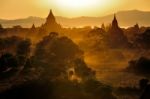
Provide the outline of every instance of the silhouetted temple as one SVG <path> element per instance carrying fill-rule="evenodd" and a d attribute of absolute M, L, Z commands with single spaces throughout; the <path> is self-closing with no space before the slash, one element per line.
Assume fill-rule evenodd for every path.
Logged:
<path fill-rule="evenodd" d="M 33 29 L 36 29 L 35 25 L 33 24 L 31 28 L 31 29 L 35 30 Z"/>
<path fill-rule="evenodd" d="M 34 24 L 33 24 L 29 31 L 30 35 L 33 34 L 37 34 L 38 30 L 37 32 L 37 29 Z"/>
<path fill-rule="evenodd" d="M 116 15 L 114 15 L 114 18 L 112 22 L 112 28 L 117 29 L 119 28 L 117 18 L 116 20 Z"/>
<path fill-rule="evenodd" d="M 114 16 L 114 20 L 113 18 L 112 24 L 108 32 L 108 36 L 110 44 L 112 47 L 121 47 L 119 46 L 126 47 L 128 45 L 128 41 L 126 36 L 124 34 L 123 30 L 119 27 L 118 22 L 115 14 Z"/>
<path fill-rule="evenodd" d="M 133 28 L 134 31 L 133 32 L 138 34 L 139 32 L 140 34 L 140 28 L 138 24 L 139 23 L 136 23 Z"/>
<path fill-rule="evenodd" d="M 4 29 L 2 25 L 0 23 L 0 33 L 4 31 Z"/>
<path fill-rule="evenodd" d="M 105 32 L 106 27 L 105 29 L 105 25 L 106 24 L 102 23 L 101 27 Z"/>
<path fill-rule="evenodd" d="M 43 24 L 41 28 L 45 30 L 45 32 L 49 32 L 47 33 L 52 32 L 56 32 L 61 29 L 61 25 L 60 25 L 56 22 L 55 15 L 54 17 L 53 13 L 51 9 L 50 12 L 46 20 L 45 24 Z"/>
<path fill-rule="evenodd" d="M 3 29 L 3 27 L 0 23 L 0 29 Z"/>

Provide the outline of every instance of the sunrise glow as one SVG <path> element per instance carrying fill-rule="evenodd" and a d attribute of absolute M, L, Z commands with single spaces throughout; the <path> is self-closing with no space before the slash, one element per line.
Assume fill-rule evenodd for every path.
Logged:
<path fill-rule="evenodd" d="M 94 6 L 98 4 L 98 3 L 103 4 L 106 2 L 103 0 L 56 0 L 55 2 L 58 6 L 63 7 L 75 9 L 88 8 L 92 6 Z"/>
<path fill-rule="evenodd" d="M 52 9 L 54 12 L 56 16 L 72 17 L 89 16 L 97 16 L 95 17 L 103 16 L 118 12 L 118 11 L 127 10 L 131 10 L 135 9 L 139 10 L 146 11 L 150 10 L 149 5 L 150 1 L 148 0 L 144 0 L 144 3 L 143 0 L 121 0 L 1 0 L 0 6 L 1 6 L 0 12 L 2 12 L 2 14 L 0 14 L 0 18 L 3 19 L 11 19 L 24 18 L 30 16 L 46 17 L 50 9 Z"/>

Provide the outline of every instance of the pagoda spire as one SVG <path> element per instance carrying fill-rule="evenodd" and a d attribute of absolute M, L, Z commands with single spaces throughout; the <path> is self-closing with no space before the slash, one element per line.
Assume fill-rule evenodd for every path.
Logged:
<path fill-rule="evenodd" d="M 136 22 L 135 27 L 139 28 L 139 24 L 137 23 Z"/>
<path fill-rule="evenodd" d="M 51 8 L 48 16 L 47 19 L 48 24 L 49 22 L 53 22 L 51 23 L 55 22 L 55 17 L 52 11 L 52 10 Z"/>
<path fill-rule="evenodd" d="M 101 28 L 105 30 L 105 25 L 106 24 L 102 23 Z"/>
<path fill-rule="evenodd" d="M 116 14 L 114 14 L 114 20 L 118 20 L 116 18 Z"/>
<path fill-rule="evenodd" d="M 3 27 L 0 23 L 0 29 L 3 29 Z"/>
<path fill-rule="evenodd" d="M 34 29 L 36 28 L 34 23 L 31 28 Z"/>
<path fill-rule="evenodd" d="M 116 16 L 116 14 L 114 14 L 114 18 L 112 24 L 113 27 L 117 27 L 118 29 L 119 25 L 118 27 L 118 22 Z"/>

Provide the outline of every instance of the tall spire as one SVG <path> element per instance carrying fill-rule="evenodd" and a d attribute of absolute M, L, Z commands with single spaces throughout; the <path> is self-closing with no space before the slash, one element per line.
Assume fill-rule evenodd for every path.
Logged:
<path fill-rule="evenodd" d="M 53 9 L 50 9 L 49 16 L 54 16 L 52 10 Z"/>
<path fill-rule="evenodd" d="M 31 28 L 34 29 L 35 29 L 35 25 L 33 24 Z"/>
<path fill-rule="evenodd" d="M 102 23 L 101 28 L 105 30 L 105 25 L 106 24 Z"/>
<path fill-rule="evenodd" d="M 118 20 L 116 18 L 116 14 L 114 14 L 114 20 Z"/>
<path fill-rule="evenodd" d="M 3 29 L 3 27 L 0 23 L 0 29 Z"/>
<path fill-rule="evenodd" d="M 134 27 L 139 28 L 140 28 L 138 23 L 136 23 Z"/>
<path fill-rule="evenodd" d="M 118 27 L 118 22 L 116 16 L 116 14 L 114 14 L 114 18 L 112 24 L 113 27 Z"/>
<path fill-rule="evenodd" d="M 55 22 L 55 17 L 51 9 L 50 10 L 49 14 L 47 18 L 47 22 Z"/>

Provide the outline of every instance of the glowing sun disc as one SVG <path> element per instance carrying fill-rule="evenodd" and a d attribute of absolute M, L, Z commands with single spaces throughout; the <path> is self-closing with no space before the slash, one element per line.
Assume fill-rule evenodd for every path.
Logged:
<path fill-rule="evenodd" d="M 60 6 L 71 8 L 77 8 L 75 9 L 80 8 L 84 8 L 88 7 L 93 6 L 99 2 L 99 0 L 57 0 L 55 1 L 57 5 L 58 4 Z M 102 3 L 102 2 L 101 1 L 101 3 Z"/>

